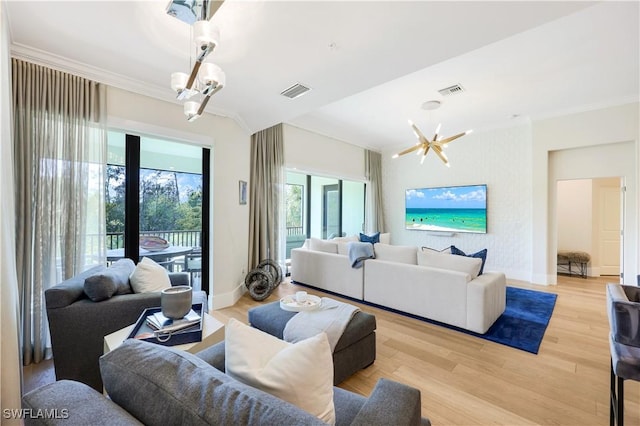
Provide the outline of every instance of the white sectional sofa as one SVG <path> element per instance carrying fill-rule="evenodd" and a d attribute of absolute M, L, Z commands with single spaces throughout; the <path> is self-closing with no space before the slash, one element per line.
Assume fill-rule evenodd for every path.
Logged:
<path fill-rule="evenodd" d="M 506 302 L 506 279 L 504 274 L 499 272 L 487 272 L 479 275 L 482 259 L 440 253 L 408 246 L 394 246 L 386 244 L 374 244 L 375 258 L 366 260 L 363 267 L 358 269 L 352 268 L 349 261 L 346 242 L 336 242 L 311 239 L 303 247 L 291 250 L 291 278 L 295 282 L 326 290 L 370 303 L 430 319 L 479 333 L 485 333 L 504 311 Z"/>

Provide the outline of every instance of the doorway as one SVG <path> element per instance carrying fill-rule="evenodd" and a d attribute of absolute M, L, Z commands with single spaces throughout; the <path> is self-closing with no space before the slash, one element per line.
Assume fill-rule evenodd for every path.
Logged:
<path fill-rule="evenodd" d="M 588 277 L 611 276 L 620 277 L 623 270 L 623 252 L 622 227 L 624 210 L 623 206 L 624 202 L 623 179 L 619 177 L 606 178 L 562 180 L 557 182 L 557 248 L 559 250 L 587 252 L 591 258 L 587 270 Z"/>

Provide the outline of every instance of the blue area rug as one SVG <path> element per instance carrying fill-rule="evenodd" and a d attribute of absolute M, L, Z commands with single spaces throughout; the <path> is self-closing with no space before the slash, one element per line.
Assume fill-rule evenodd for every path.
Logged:
<path fill-rule="evenodd" d="M 506 287 L 506 310 L 496 321 L 484 335 L 469 332 L 469 333 L 485 339 L 532 353 L 537 354 L 543 337 L 555 306 L 557 295 L 550 293 L 511 287 Z"/>

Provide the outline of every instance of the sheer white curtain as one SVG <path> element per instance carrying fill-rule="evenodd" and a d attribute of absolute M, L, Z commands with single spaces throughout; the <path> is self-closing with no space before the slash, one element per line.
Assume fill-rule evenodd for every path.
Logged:
<path fill-rule="evenodd" d="M 365 226 L 367 232 L 385 232 L 385 223 L 382 199 L 382 157 L 380 153 L 368 150 L 365 150 L 365 174 L 368 181 L 367 200 Z"/>
<path fill-rule="evenodd" d="M 252 134 L 250 186 L 249 197 L 250 219 L 249 240 L 249 269 L 255 268 L 261 260 L 268 259 L 276 261 L 284 270 L 286 242 L 285 221 L 285 199 L 284 195 L 285 175 L 284 146 L 282 124 Z"/>
<path fill-rule="evenodd" d="M 48 356 L 48 329 L 44 300 L 44 290 L 96 264 L 106 261 L 104 205 L 106 144 L 104 87 L 92 81 L 13 58 L 12 71 L 14 125 L 14 159 L 16 196 L 17 236 L 16 259 L 19 292 L 21 301 L 21 330 L 23 364 L 38 362 Z"/>

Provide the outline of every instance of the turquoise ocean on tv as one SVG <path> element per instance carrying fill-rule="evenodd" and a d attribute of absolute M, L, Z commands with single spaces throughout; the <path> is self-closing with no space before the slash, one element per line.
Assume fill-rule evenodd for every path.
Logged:
<path fill-rule="evenodd" d="M 426 230 L 457 231 L 461 232 L 486 233 L 486 222 L 487 214 L 486 209 L 482 208 L 467 209 L 463 208 L 406 208 L 405 229 Z"/>

